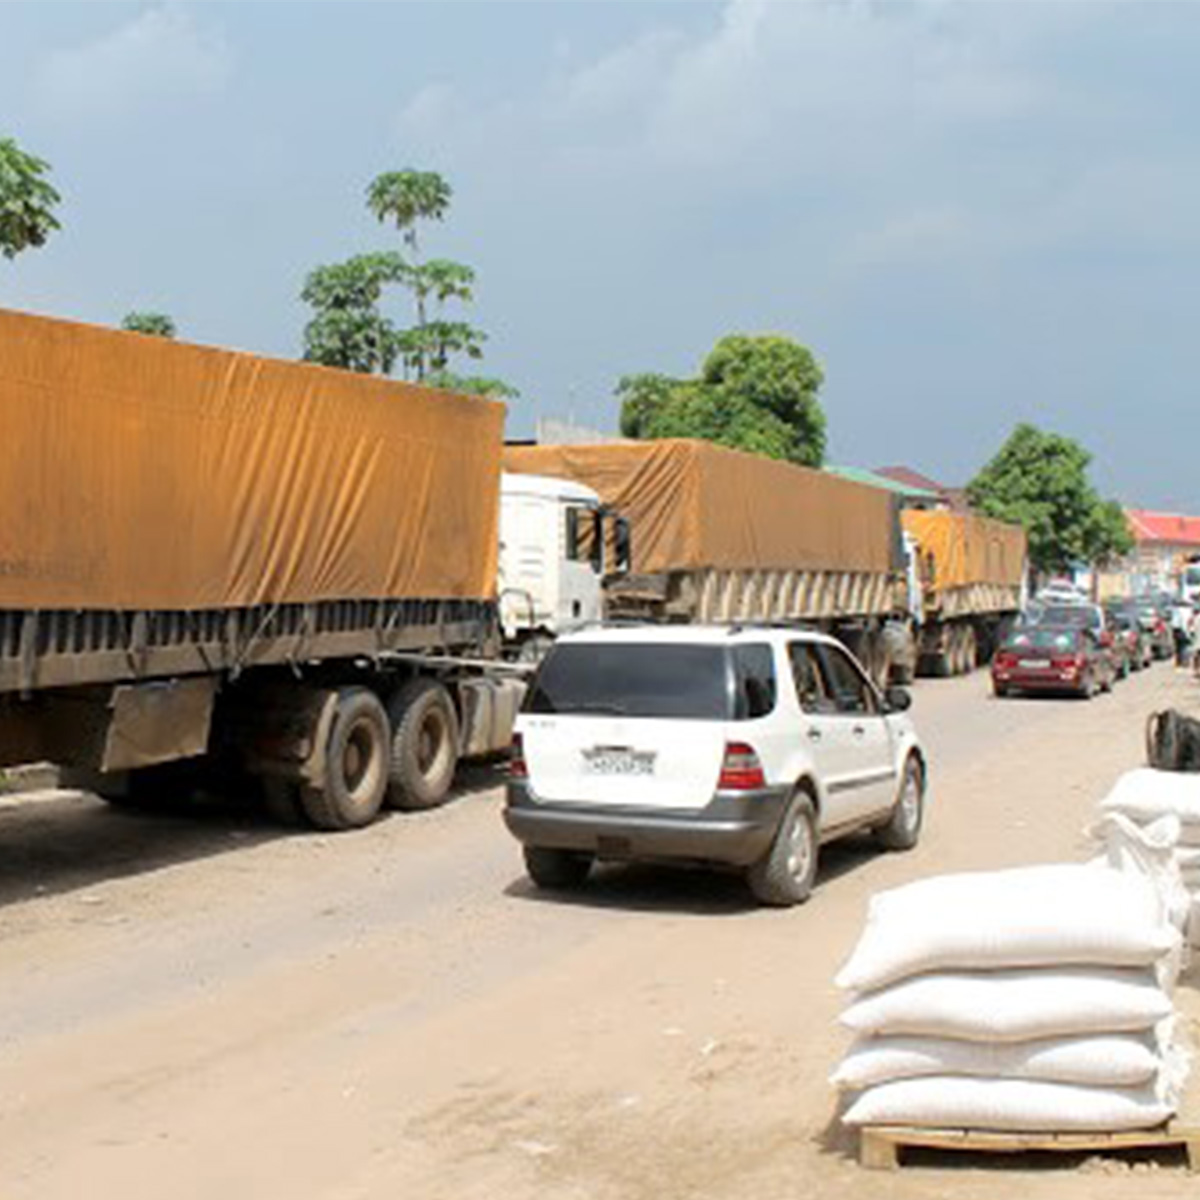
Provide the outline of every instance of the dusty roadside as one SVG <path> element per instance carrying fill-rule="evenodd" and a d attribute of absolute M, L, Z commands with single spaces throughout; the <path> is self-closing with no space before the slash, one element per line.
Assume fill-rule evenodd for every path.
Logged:
<path fill-rule="evenodd" d="M 735 881 L 688 873 L 610 870 L 574 902 L 550 902 L 531 893 L 498 823 L 496 791 L 475 791 L 443 811 L 338 838 L 287 837 L 223 816 L 182 823 L 119 817 L 65 797 L 28 811 L 0 808 L 0 975 L 6 994 L 0 1025 L 6 1084 L 0 1099 L 0 1185 L 11 1198 L 172 1197 L 520 1197 L 661 1198 L 826 1195 L 1009 1197 L 1018 1181 L 1009 1170 L 958 1169 L 864 1176 L 836 1125 L 827 1076 L 843 1046 L 831 978 L 855 939 L 870 892 L 917 876 L 955 869 L 1082 857 L 1088 809 L 1118 771 L 1141 760 L 1142 721 L 1149 708 L 1195 698 L 1192 682 L 1160 666 L 1092 703 L 991 701 L 983 676 L 924 685 L 916 713 L 934 755 L 933 808 L 925 842 L 914 854 L 881 859 L 856 846 L 829 852 L 814 902 L 790 913 L 754 910 Z M 1128 1175 L 1047 1169 L 1019 1176 L 1022 1190 L 1058 1198 L 1128 1195 Z M 1139 1195 L 1180 1195 L 1189 1182 L 1177 1170 L 1138 1177 Z M 88 858 L 99 838 L 105 866 Z"/>

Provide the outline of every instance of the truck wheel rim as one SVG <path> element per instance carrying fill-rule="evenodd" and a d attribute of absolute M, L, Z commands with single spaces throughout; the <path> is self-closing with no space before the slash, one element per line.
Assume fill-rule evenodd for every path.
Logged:
<path fill-rule="evenodd" d="M 369 772 L 372 758 L 373 739 L 370 728 L 365 723 L 359 723 L 352 728 L 347 736 L 342 756 L 342 772 L 347 791 L 354 793 L 361 787 Z"/>
<path fill-rule="evenodd" d="M 439 764 L 443 754 L 447 733 L 446 722 L 442 713 L 436 710 L 431 710 L 425 714 L 420 727 L 417 743 L 417 767 L 422 776 L 429 776 Z"/>

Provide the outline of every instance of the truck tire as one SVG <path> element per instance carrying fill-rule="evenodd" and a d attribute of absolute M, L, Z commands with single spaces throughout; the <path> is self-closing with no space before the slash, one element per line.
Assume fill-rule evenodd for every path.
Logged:
<path fill-rule="evenodd" d="M 890 851 L 903 851 L 911 849 L 917 844 L 923 822 L 925 785 L 925 775 L 920 760 L 913 754 L 906 759 L 896 803 L 888 821 L 874 831 L 875 840 L 884 849 Z"/>
<path fill-rule="evenodd" d="M 979 641 L 973 625 L 966 625 L 962 631 L 962 674 L 973 674 L 979 663 Z"/>
<path fill-rule="evenodd" d="M 390 738 L 387 716 L 377 696 L 366 688 L 347 688 L 340 691 L 327 742 L 325 773 L 320 785 L 303 784 L 300 795 L 302 808 L 309 822 L 318 829 L 336 831 L 366 826 L 375 819 L 383 803 L 388 779 L 388 750 Z"/>
<path fill-rule="evenodd" d="M 594 860 L 590 854 L 553 848 L 526 846 L 522 847 L 527 874 L 537 887 L 552 890 L 566 890 L 582 886 L 589 874 Z"/>
<path fill-rule="evenodd" d="M 457 767 L 459 744 L 459 724 L 456 709 L 446 688 L 435 680 L 418 678 L 410 681 L 394 695 L 388 709 L 393 730 L 390 750 L 387 799 L 390 806 L 405 810 L 421 810 L 436 807 L 444 802 L 451 788 Z"/>
<path fill-rule="evenodd" d="M 755 898 L 762 904 L 775 907 L 788 907 L 802 903 L 809 898 L 815 881 L 818 855 L 818 839 L 816 815 L 812 800 L 805 790 L 797 790 L 784 814 L 771 846 L 762 859 L 751 867 L 747 875 L 748 884 Z"/>

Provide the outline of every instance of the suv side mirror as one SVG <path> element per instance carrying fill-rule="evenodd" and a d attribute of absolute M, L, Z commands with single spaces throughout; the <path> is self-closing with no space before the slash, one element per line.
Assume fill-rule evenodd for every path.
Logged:
<path fill-rule="evenodd" d="M 895 685 L 887 686 L 883 695 L 887 712 L 902 712 L 911 708 L 912 700 L 911 694 L 906 688 Z"/>

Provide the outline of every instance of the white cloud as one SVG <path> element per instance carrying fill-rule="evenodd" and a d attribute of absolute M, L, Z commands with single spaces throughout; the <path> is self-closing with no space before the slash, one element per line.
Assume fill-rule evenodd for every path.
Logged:
<path fill-rule="evenodd" d="M 85 44 L 54 51 L 37 75 L 37 95 L 43 106 L 57 116 L 71 119 L 122 116 L 149 105 L 218 92 L 229 77 L 232 56 L 221 34 L 200 26 L 186 11 L 177 7 L 152 7 L 97 39 Z"/>

